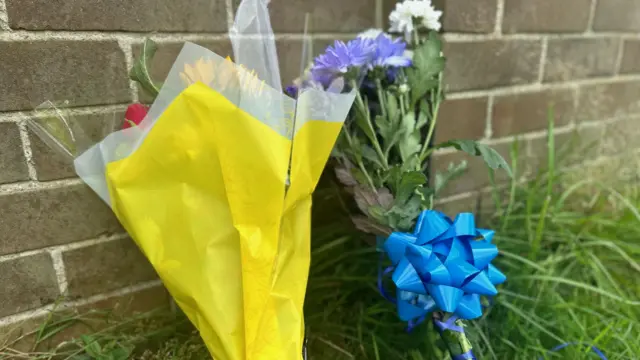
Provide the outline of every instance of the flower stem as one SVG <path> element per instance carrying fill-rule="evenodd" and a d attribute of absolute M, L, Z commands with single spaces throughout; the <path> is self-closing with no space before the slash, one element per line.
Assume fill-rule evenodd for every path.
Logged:
<path fill-rule="evenodd" d="M 473 353 L 472 346 L 464 331 L 464 321 L 450 314 L 445 321 L 444 314 L 440 312 L 435 312 L 433 315 L 433 322 L 441 337 L 448 349 L 452 359 L 462 359 L 477 360 Z"/>
<path fill-rule="evenodd" d="M 437 121 L 440 104 L 440 100 L 442 91 L 442 73 L 440 73 L 438 77 L 438 84 L 437 89 L 435 95 L 432 91 L 432 114 L 428 132 L 426 139 L 422 146 L 419 157 L 419 163 L 421 167 L 421 165 L 431 153 L 433 150 L 429 148 L 430 143 L 433 136 Z"/>
<path fill-rule="evenodd" d="M 420 37 L 417 28 L 412 31 L 413 41 L 414 42 L 413 46 L 414 48 L 418 46 L 420 43 Z"/>
<path fill-rule="evenodd" d="M 367 130 L 372 134 L 369 138 L 376 153 L 385 171 L 389 168 L 387 157 L 384 154 L 382 150 L 379 142 L 377 138 L 375 129 L 371 120 L 371 116 L 369 110 L 364 102 L 360 91 L 356 91 L 356 104 L 360 108 L 364 115 L 365 120 L 365 124 L 368 128 Z M 380 105 L 384 107 L 383 103 Z M 354 81 L 354 86 L 356 85 Z"/>
<path fill-rule="evenodd" d="M 380 79 L 376 79 L 375 81 L 376 83 L 376 87 L 377 93 L 381 108 L 382 114 L 383 117 L 387 117 L 387 113 L 386 106 L 387 102 L 383 92 L 382 89 L 382 85 Z"/>
<path fill-rule="evenodd" d="M 367 180 L 368 184 L 375 193 L 377 190 L 373 181 L 362 161 L 357 157 L 354 156 L 358 166 Z M 352 151 L 358 151 L 354 149 L 353 141 L 349 133 L 347 128 L 343 128 L 342 132 L 346 139 L 348 144 Z"/>

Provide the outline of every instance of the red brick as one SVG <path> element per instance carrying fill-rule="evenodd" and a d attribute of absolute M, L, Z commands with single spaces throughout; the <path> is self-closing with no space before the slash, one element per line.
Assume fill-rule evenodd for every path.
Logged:
<path fill-rule="evenodd" d="M 543 130 L 547 128 L 550 107 L 553 106 L 555 121 L 556 126 L 566 125 L 575 118 L 576 110 L 576 95 L 574 90 L 570 89 L 564 89 L 562 90 L 548 90 L 539 92 L 525 93 L 511 95 L 499 96 L 494 99 L 492 122 L 492 136 L 496 138 L 539 130 Z"/>
<path fill-rule="evenodd" d="M 86 297 L 147 281 L 155 280 L 157 275 L 148 261 L 131 239 L 123 239 L 68 251 L 63 253 L 63 259 L 66 270 L 70 297 Z"/>
<path fill-rule="evenodd" d="M 463 99 L 445 100 L 442 104 L 439 112 L 435 138 L 437 142 L 443 142 L 454 139 L 470 139 L 477 140 L 483 138 L 485 134 L 488 98 L 484 97 L 479 98 L 471 98 Z"/>
<path fill-rule="evenodd" d="M 503 86 L 524 84 L 536 81 L 538 77 L 542 44 L 537 40 L 488 40 L 486 41 L 462 42 L 446 42 L 444 48 L 444 53 L 447 58 L 447 67 L 445 77 L 449 91 L 456 91 L 486 89 Z"/>
<path fill-rule="evenodd" d="M 547 56 L 545 64 L 544 81 L 549 82 L 565 81 L 600 76 L 609 76 L 614 74 L 617 62 L 620 40 L 613 38 L 599 38 L 595 39 L 555 39 L 549 40 Z"/>
<path fill-rule="evenodd" d="M 506 33 L 535 32 L 539 33 L 560 32 L 582 32 L 587 30 L 592 0 L 564 0 L 560 1 L 556 0 L 507 0 L 505 2 L 503 30 Z"/>

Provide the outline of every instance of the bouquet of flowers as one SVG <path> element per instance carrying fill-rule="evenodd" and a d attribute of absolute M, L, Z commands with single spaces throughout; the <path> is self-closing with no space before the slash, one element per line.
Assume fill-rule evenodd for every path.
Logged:
<path fill-rule="evenodd" d="M 396 288 L 396 298 L 387 295 L 380 278 L 380 290 L 386 298 L 397 304 L 399 317 L 413 327 L 431 316 L 454 359 L 474 359 L 470 343 L 463 332 L 463 320 L 478 318 L 491 297 L 497 294 L 496 286 L 507 279 L 491 262 L 498 254 L 497 247 L 492 243 L 493 231 L 476 228 L 473 215 L 468 213 L 460 214 L 453 220 L 433 209 L 435 197 L 448 179 L 461 174 L 461 167 L 452 167 L 450 173 L 438 176 L 432 182 L 428 182 L 429 157 L 437 149 L 452 148 L 482 157 L 491 171 L 500 168 L 510 172 L 508 164 L 495 150 L 481 143 L 469 140 L 455 140 L 433 145 L 433 135 L 437 124 L 439 107 L 444 99 L 443 74 L 445 63 L 439 33 L 441 12 L 435 10 L 429 0 L 406 0 L 398 4 L 390 16 L 390 34 L 373 28 L 347 43 L 337 41 L 315 60 L 303 77 L 297 80 L 286 90 L 292 95 L 309 84 L 328 89 L 336 82 L 345 79 L 357 90 L 355 101 L 333 153 L 336 177 L 353 196 L 361 213 L 353 216 L 354 223 L 360 230 L 377 235 L 380 240 L 379 249 L 388 255 L 391 264 L 380 276 L 391 274 Z M 366 71 L 366 76 L 360 87 L 355 76 Z"/>
<path fill-rule="evenodd" d="M 149 109 L 139 104 L 128 108 L 124 129 L 111 134 L 85 151 L 80 144 L 87 138 L 81 128 L 73 126 L 58 108 L 42 109 L 28 124 L 51 145 L 74 159 L 76 172 L 113 210 L 122 224 L 150 261 L 176 302 L 197 328 L 214 358 L 220 360 L 263 359 L 298 359 L 302 357 L 304 334 L 303 306 L 310 260 L 310 219 L 311 197 L 356 94 L 355 89 L 344 86 L 339 77 L 333 77 L 331 89 L 313 86 L 300 87 L 295 100 L 282 92 L 274 39 L 269 20 L 266 0 L 243 0 L 238 9 L 235 24 L 230 33 L 235 55 L 235 63 L 194 44 L 186 43 L 163 85 L 150 81 L 145 63 L 153 52 L 153 43 L 147 42 L 144 55 L 131 74 L 157 96 Z"/>

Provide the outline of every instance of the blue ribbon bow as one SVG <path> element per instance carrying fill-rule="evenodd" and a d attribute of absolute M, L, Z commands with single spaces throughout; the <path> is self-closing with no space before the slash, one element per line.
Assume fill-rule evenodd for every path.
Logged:
<path fill-rule="evenodd" d="M 482 316 L 481 295 L 492 296 L 498 294 L 495 286 L 506 281 L 506 276 L 490 263 L 498 254 L 498 248 L 491 242 L 495 231 L 476 228 L 473 213 L 460 213 L 453 221 L 441 212 L 426 209 L 420 214 L 413 233 L 394 232 L 386 240 L 383 247 L 394 266 L 392 279 L 396 286 L 398 312 L 401 319 L 410 322 L 436 310 L 452 313 L 463 319 L 473 319 Z"/>

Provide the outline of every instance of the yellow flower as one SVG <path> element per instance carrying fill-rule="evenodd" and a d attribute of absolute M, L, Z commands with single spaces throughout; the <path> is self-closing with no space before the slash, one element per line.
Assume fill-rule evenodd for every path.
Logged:
<path fill-rule="evenodd" d="M 193 65 L 185 64 L 184 71 L 179 74 L 184 83 L 189 86 L 197 82 L 201 82 L 209 86 L 223 89 L 237 87 L 249 93 L 257 96 L 261 95 L 265 85 L 265 83 L 256 76 L 255 71 L 249 71 L 243 66 L 236 66 L 228 56 L 224 61 L 216 65 L 213 60 L 200 58 Z"/>
<path fill-rule="evenodd" d="M 185 64 L 184 71 L 179 75 L 185 84 L 191 85 L 197 82 L 201 82 L 208 85 L 212 83 L 215 77 L 215 65 L 212 59 L 206 59 L 200 58 L 194 65 Z"/>

